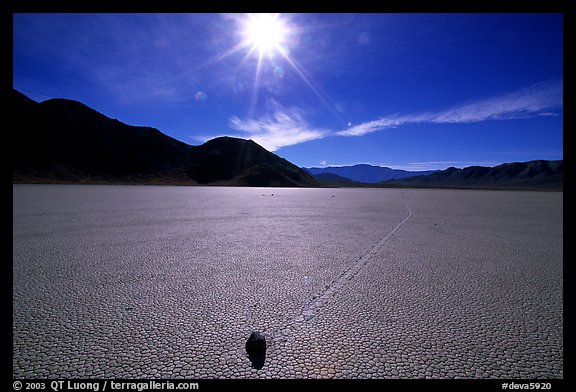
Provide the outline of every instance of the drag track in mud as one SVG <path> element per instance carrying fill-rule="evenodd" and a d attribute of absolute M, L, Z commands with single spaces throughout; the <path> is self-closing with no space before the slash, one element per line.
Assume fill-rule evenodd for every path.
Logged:
<path fill-rule="evenodd" d="M 13 192 L 13 376 L 17 378 L 557 378 L 563 378 L 563 201 L 561 192 L 527 192 L 395 189 L 310 189 L 76 185 L 14 185 Z M 252 367 L 243 347 L 252 329 L 264 333 L 269 345 L 262 368 Z"/>

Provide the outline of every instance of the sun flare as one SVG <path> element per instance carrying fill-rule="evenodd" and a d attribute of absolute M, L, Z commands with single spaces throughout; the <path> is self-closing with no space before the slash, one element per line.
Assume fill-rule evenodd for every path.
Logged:
<path fill-rule="evenodd" d="M 243 33 L 245 37 L 246 44 L 252 47 L 252 49 L 258 50 L 260 56 L 266 54 L 271 55 L 276 51 L 282 51 L 288 31 L 287 27 L 278 14 L 262 13 L 257 14 L 250 14 L 245 24 Z"/>

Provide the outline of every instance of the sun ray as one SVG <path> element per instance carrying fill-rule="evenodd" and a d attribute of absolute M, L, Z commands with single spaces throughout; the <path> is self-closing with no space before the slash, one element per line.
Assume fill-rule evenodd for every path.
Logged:
<path fill-rule="evenodd" d="M 298 64 L 296 60 L 290 57 L 283 52 L 279 52 L 283 57 L 290 65 L 302 80 L 308 87 L 331 112 L 341 121 L 345 123 L 345 121 L 335 108 L 336 104 L 332 101 L 328 95 L 323 92 L 320 88 L 314 85 L 314 84 L 306 74 L 303 67 Z"/>
<path fill-rule="evenodd" d="M 277 75 L 277 69 L 284 69 L 278 65 L 279 59 L 285 61 L 305 85 L 334 116 L 343 124 L 347 123 L 336 109 L 336 105 L 330 98 L 313 80 L 291 54 L 290 44 L 301 30 L 290 23 L 283 15 L 275 13 L 263 13 L 259 14 L 247 14 L 243 17 L 236 18 L 239 28 L 239 34 L 241 41 L 227 51 L 218 56 L 215 60 L 223 59 L 245 49 L 246 53 L 239 65 L 243 64 L 251 57 L 255 57 L 255 69 L 248 109 L 249 115 L 253 115 L 256 109 L 263 84 L 264 69 L 270 64 L 272 71 Z"/>
<path fill-rule="evenodd" d="M 262 54 L 259 54 L 256 69 L 251 99 L 249 109 L 249 115 L 252 116 L 255 110 L 256 105 L 258 98 L 258 93 L 260 89 L 260 83 L 261 73 L 263 58 Z"/>

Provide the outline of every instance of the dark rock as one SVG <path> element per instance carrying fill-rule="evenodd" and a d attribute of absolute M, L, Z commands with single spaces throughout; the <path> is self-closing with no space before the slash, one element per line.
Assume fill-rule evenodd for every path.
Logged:
<path fill-rule="evenodd" d="M 251 362 L 253 367 L 259 369 L 263 367 L 265 359 L 266 351 L 266 340 L 264 336 L 260 333 L 256 331 L 253 331 L 247 341 L 245 347 L 246 351 Z"/>
<path fill-rule="evenodd" d="M 257 331 L 253 331 L 247 341 L 245 347 L 247 352 L 249 356 L 252 355 L 265 355 L 266 349 L 266 341 L 264 336 Z"/>

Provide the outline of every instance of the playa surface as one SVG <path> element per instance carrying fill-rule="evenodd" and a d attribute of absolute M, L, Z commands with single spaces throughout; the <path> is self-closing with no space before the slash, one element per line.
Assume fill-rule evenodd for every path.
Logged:
<path fill-rule="evenodd" d="M 563 194 L 559 192 L 528 192 L 396 189 L 315 189 L 75 185 L 13 185 L 13 378 L 522 378 L 563 378 Z M 245 353 L 244 345 L 253 329 L 265 334 L 268 346 L 264 363 L 255 367 Z"/>

